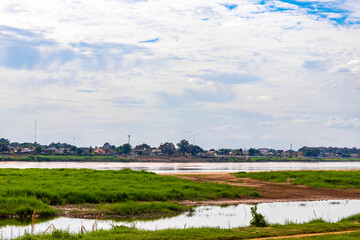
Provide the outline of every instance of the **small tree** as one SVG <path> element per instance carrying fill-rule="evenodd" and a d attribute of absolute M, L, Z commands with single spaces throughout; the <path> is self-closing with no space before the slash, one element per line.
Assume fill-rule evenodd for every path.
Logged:
<path fill-rule="evenodd" d="M 160 145 L 159 147 L 162 153 L 164 153 L 170 155 L 174 154 L 176 151 L 175 145 L 172 143 L 167 142 L 165 143 Z"/>
<path fill-rule="evenodd" d="M 260 227 L 264 227 L 268 226 L 268 224 L 265 219 L 263 215 L 257 212 L 257 206 L 253 206 L 255 207 L 251 207 L 252 220 L 251 219 L 250 224 L 251 226 Z"/>
<path fill-rule="evenodd" d="M 9 149 L 6 143 L 5 142 L 1 142 L 0 145 L 0 152 L 3 153 L 9 151 Z"/>
<path fill-rule="evenodd" d="M 21 153 L 22 149 L 21 147 L 17 147 L 16 151 L 17 153 Z"/>
<path fill-rule="evenodd" d="M 127 154 L 125 155 L 130 154 L 131 150 L 131 145 L 127 143 L 125 144 L 123 144 L 122 147 L 122 153 Z"/>
<path fill-rule="evenodd" d="M 190 145 L 188 141 L 186 140 L 181 140 L 178 144 L 177 142 L 178 150 L 180 153 L 186 155 L 184 154 L 188 153 L 188 149 Z"/>
<path fill-rule="evenodd" d="M 36 154 L 40 154 L 42 151 L 42 146 L 40 145 L 36 145 L 35 150 Z"/>

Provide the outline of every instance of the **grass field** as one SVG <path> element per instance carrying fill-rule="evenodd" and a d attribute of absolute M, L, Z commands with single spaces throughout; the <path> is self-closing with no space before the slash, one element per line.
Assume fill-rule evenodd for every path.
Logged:
<path fill-rule="evenodd" d="M 236 187 L 224 184 L 208 183 L 201 183 L 168 176 L 161 176 L 153 173 L 142 171 L 123 170 L 119 171 L 104 170 L 74 169 L 0 169 L 0 215 L 3 216 L 16 214 L 23 215 L 28 215 L 36 208 L 37 214 L 44 215 L 53 215 L 54 211 L 47 205 L 80 204 L 86 204 L 115 203 L 133 201 L 142 201 L 146 202 L 157 201 L 164 202 L 168 201 L 191 200 L 200 200 L 224 198 L 240 198 L 243 196 L 259 196 L 258 192 L 254 189 Z M 147 209 L 143 205 L 142 209 Z M 116 207 L 112 209 L 115 211 Z"/>
<path fill-rule="evenodd" d="M 135 202 L 131 201 L 131 202 L 120 203 L 110 204 L 105 205 L 102 209 L 102 212 L 107 215 L 113 215 L 127 216 L 131 215 L 132 216 L 140 216 L 144 217 L 155 214 L 169 214 L 180 213 L 188 210 L 192 210 L 194 208 L 180 205 L 172 202 L 155 202 L 143 203 Z"/>
<path fill-rule="evenodd" d="M 107 231 L 102 230 L 85 234 L 70 234 L 67 232 L 61 231 L 57 231 L 51 234 L 35 236 L 28 235 L 21 238 L 22 239 L 86 239 L 90 240 L 99 239 L 127 239 L 131 240 L 146 239 L 221 239 L 247 239 L 265 237 L 287 236 L 291 235 L 315 233 L 323 233 L 353 230 L 360 230 L 360 215 L 357 215 L 351 218 L 343 220 L 337 223 L 328 223 L 321 220 L 312 221 L 308 223 L 298 224 L 291 223 L 283 225 L 270 225 L 270 227 L 261 228 L 255 227 L 246 227 L 231 229 L 205 228 L 179 229 L 175 229 L 152 231 L 145 231 L 124 227 L 116 227 L 111 230 Z M 350 237 L 359 236 L 359 233 L 353 233 L 351 234 L 343 234 L 343 238 L 336 238 L 339 239 L 357 239 Z M 327 236 L 324 238 L 317 238 L 320 239 L 334 239 Z"/>
<path fill-rule="evenodd" d="M 319 188 L 337 188 L 348 189 L 346 188 L 359 189 L 360 187 L 360 171 L 276 171 L 272 172 L 242 172 L 236 173 L 236 177 L 241 178 L 250 178 L 264 181 L 277 182 L 289 182 L 293 184 L 300 185 L 305 185 L 314 187 Z"/>

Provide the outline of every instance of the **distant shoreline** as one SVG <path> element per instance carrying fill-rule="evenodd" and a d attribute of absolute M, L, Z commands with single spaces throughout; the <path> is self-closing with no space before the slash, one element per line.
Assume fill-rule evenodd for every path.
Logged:
<path fill-rule="evenodd" d="M 211 157 L 207 158 L 201 157 L 193 157 L 153 156 L 135 156 L 131 155 L 127 156 L 87 156 L 65 155 L 22 155 L 18 156 L 10 155 L 4 155 L 0 157 L 0 161 L 8 161 L 31 162 L 170 162 L 189 163 L 194 162 L 223 163 L 232 162 L 236 163 L 247 162 L 249 163 L 254 162 L 359 162 L 360 160 L 359 158 L 290 158 L 268 157 L 242 157 L 231 156 Z"/>

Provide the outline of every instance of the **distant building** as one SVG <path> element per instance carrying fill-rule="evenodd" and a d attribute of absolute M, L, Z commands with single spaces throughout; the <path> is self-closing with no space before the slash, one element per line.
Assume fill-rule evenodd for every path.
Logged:
<path fill-rule="evenodd" d="M 98 148 L 94 150 L 94 153 L 97 154 L 105 154 L 105 151 L 99 148 Z"/>
<path fill-rule="evenodd" d="M 266 148 L 259 148 L 258 150 L 260 151 L 261 155 L 266 156 L 268 156 L 270 152 L 270 149 Z"/>

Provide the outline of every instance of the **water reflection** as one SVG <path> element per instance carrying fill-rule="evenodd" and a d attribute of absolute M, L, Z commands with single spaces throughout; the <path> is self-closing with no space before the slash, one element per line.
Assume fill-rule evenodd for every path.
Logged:
<path fill-rule="evenodd" d="M 150 163 L 136 162 L 125 163 L 107 162 L 0 162 L 0 168 L 21 168 L 19 169 L 29 168 L 83 168 L 103 170 L 119 170 L 127 168 L 135 170 L 143 170 L 160 173 L 183 172 L 223 172 L 246 171 L 267 171 L 290 170 L 319 170 L 321 169 L 326 170 L 349 169 L 360 169 L 360 162 L 265 162 L 243 163 L 172 163 L 154 162 Z"/>
<path fill-rule="evenodd" d="M 251 219 L 250 209 L 252 205 L 240 204 L 239 205 L 221 206 L 203 206 L 197 207 L 193 213 L 186 213 L 173 217 L 147 221 L 142 220 L 136 221 L 95 220 L 89 219 L 63 218 L 63 217 L 40 223 L 35 224 L 35 233 L 41 233 L 46 231 L 51 224 L 57 229 L 67 230 L 72 233 L 80 232 L 82 225 L 86 230 L 91 231 L 96 223 L 98 229 L 102 229 L 107 230 L 116 225 L 122 225 L 130 227 L 134 227 L 144 230 L 156 230 L 172 228 L 209 227 L 230 228 L 244 226 L 248 226 Z M 313 219 L 321 218 L 326 221 L 333 222 L 360 212 L 360 200 L 328 200 L 330 201 L 279 202 L 258 204 L 258 212 L 264 215 L 270 223 L 278 223 L 283 224 L 287 222 L 291 222 L 300 223 L 309 221 Z M 22 235 L 26 232 L 31 232 L 31 225 L 25 226 L 15 226 L 12 224 L 6 226 L 0 222 L 0 226 L 4 226 L 0 228 L 0 236 L 5 239 L 15 238 Z"/>

